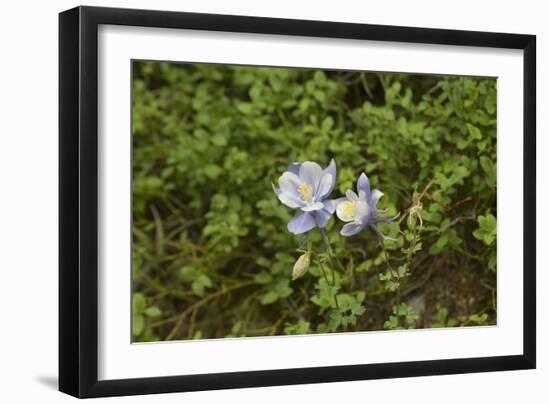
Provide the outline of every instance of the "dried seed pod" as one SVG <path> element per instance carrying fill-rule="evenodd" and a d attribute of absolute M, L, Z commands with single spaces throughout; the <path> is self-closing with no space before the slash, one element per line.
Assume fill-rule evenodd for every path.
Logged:
<path fill-rule="evenodd" d="M 302 276 L 308 271 L 310 264 L 310 258 L 311 252 L 307 250 L 304 254 L 299 257 L 295 264 L 293 268 L 292 276 L 292 280 L 298 279 L 298 278 Z"/>

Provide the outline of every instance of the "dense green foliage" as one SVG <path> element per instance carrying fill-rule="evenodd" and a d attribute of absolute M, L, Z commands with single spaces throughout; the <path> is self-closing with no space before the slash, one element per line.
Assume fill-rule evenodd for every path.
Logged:
<path fill-rule="evenodd" d="M 133 69 L 133 334 L 136 341 L 247 336 L 492 324 L 496 323 L 496 79 L 268 68 L 135 62 Z M 338 235 L 343 223 L 332 217 L 326 230 L 334 253 L 328 254 L 318 228 L 305 237 L 293 236 L 285 226 L 295 213 L 279 202 L 271 187 L 291 162 L 310 160 L 325 167 L 333 157 L 338 165 L 337 185 L 331 196 L 338 197 L 354 186 L 359 173 L 366 172 L 373 187 L 385 192 L 378 207 L 389 209 L 388 216 L 400 213 L 400 218 L 380 229 L 399 240 L 382 242 L 370 228 L 349 239 Z M 309 270 L 298 279 L 292 280 L 293 266 L 307 244 L 313 248 Z"/>

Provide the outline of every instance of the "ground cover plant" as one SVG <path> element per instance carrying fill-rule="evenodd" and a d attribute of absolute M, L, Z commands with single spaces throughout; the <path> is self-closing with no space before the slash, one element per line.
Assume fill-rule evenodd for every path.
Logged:
<path fill-rule="evenodd" d="M 132 300 L 132 335 L 135 342 L 381 330 L 496 325 L 496 79 L 490 78 L 336 71 L 135 61 L 133 65 L 132 96 L 133 201 Z"/>

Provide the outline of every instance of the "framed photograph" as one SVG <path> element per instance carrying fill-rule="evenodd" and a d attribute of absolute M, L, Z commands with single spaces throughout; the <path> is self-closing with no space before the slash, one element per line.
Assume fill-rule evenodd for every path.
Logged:
<path fill-rule="evenodd" d="M 535 57 L 536 37 L 527 35 L 173 12 L 80 7 L 59 14 L 60 148 L 59 389 L 79 398 L 478 372 L 535 368 Z"/>

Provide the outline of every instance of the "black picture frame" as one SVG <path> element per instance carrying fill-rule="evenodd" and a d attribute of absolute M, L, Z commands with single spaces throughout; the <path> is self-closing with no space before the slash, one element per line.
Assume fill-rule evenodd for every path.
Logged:
<path fill-rule="evenodd" d="M 535 133 L 536 107 L 536 36 L 527 35 L 389 26 L 176 12 L 88 7 L 77 7 L 59 14 L 59 387 L 61 391 L 80 398 L 283 385 L 494 371 L 536 368 L 536 138 Z M 523 223 L 523 355 L 490 357 L 289 369 L 99 381 L 98 376 L 98 143 L 98 28 L 100 24 L 201 30 L 367 40 L 516 49 L 523 50 L 524 69 L 523 112 L 523 180 Z"/>

